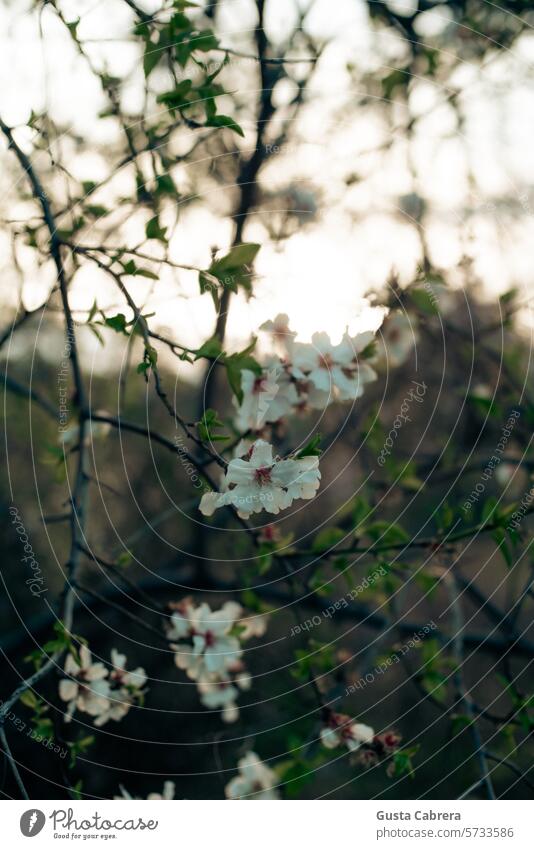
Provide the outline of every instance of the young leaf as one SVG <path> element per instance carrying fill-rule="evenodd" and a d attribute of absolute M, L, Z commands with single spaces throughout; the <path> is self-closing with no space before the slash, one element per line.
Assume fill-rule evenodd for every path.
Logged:
<path fill-rule="evenodd" d="M 240 125 L 232 118 L 222 114 L 214 115 L 207 120 L 205 126 L 212 127 L 226 127 L 232 130 L 240 136 L 244 138 L 244 132 Z"/>
<path fill-rule="evenodd" d="M 322 452 L 320 445 L 322 438 L 322 434 L 318 433 L 296 454 L 297 458 L 302 458 L 308 456 L 320 456 Z"/>
<path fill-rule="evenodd" d="M 146 225 L 145 231 L 147 239 L 153 239 L 161 241 L 165 243 L 167 242 L 166 234 L 167 228 L 160 225 L 158 217 L 156 216 L 148 221 Z M 136 273 L 140 273 L 139 271 Z"/>

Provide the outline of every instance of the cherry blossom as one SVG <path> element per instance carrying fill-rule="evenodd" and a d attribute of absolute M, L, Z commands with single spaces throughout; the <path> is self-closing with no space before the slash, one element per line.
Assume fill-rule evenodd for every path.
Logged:
<path fill-rule="evenodd" d="M 288 416 L 299 402 L 299 398 L 297 390 L 282 362 L 275 357 L 271 357 L 265 364 L 263 374 L 259 376 L 246 369 L 241 371 L 241 386 L 243 393 L 243 399 L 237 410 L 235 424 L 238 430 L 242 432 L 250 430 L 258 431 L 267 424 L 277 422 L 284 417 Z"/>
<path fill-rule="evenodd" d="M 371 727 L 361 723 L 356 722 L 346 715 L 334 712 L 331 712 L 328 718 L 327 723 L 322 729 L 320 735 L 321 741 L 326 748 L 331 749 L 336 748 L 344 743 L 351 752 L 358 750 L 362 744 L 372 744 L 374 737 L 374 731 Z"/>
<path fill-rule="evenodd" d="M 240 691 L 250 690 L 252 680 L 250 675 L 246 670 L 242 662 L 238 661 L 229 666 L 228 673 L 232 677 L 227 680 L 213 680 L 213 676 L 209 679 L 198 681 L 198 689 L 201 703 L 207 708 L 214 710 L 221 709 L 222 720 L 226 723 L 234 723 L 239 717 L 239 710 L 236 702 Z"/>
<path fill-rule="evenodd" d="M 252 514 L 263 510 L 275 514 L 288 507 L 298 498 L 307 500 L 313 498 L 317 491 L 321 476 L 317 457 L 278 459 L 273 458 L 273 449 L 270 444 L 260 439 L 254 443 L 248 457 L 232 459 L 227 468 L 223 491 L 219 493 L 210 492 L 204 494 L 200 503 L 200 509 L 203 515 L 211 516 L 218 507 L 233 505 L 241 517 L 247 518 Z"/>
<path fill-rule="evenodd" d="M 383 358 L 390 367 L 398 367 L 406 361 L 417 342 L 418 337 L 416 323 L 414 318 L 401 311 L 396 311 L 388 315 L 383 325 L 381 345 Z"/>
<path fill-rule="evenodd" d="M 64 718 L 66 722 L 70 722 L 76 709 L 96 718 L 110 708 L 109 696 L 110 692 L 110 685 L 107 679 L 108 671 L 102 662 L 93 663 L 91 653 L 86 645 L 80 645 L 78 659 L 70 651 L 66 656 L 64 671 L 67 677 L 62 679 L 59 683 L 59 695 L 62 700 L 68 703 L 67 711 Z"/>
<path fill-rule="evenodd" d="M 162 793 L 149 793 L 146 800 L 173 800 L 175 797 L 175 783 L 171 781 L 165 781 L 163 787 Z M 119 787 L 122 795 L 115 795 L 113 800 L 136 800 L 142 797 L 133 797 L 121 784 Z"/>
<path fill-rule="evenodd" d="M 280 798 L 276 787 L 278 780 L 276 773 L 265 764 L 261 760 L 255 752 L 251 751 L 238 761 L 238 767 L 239 773 L 226 785 L 225 794 L 228 799 L 235 800 L 239 799 L 272 800 Z"/>
<path fill-rule="evenodd" d="M 64 721 L 70 721 L 75 710 L 87 713 L 92 716 L 94 725 L 100 727 L 110 720 L 120 721 L 128 712 L 133 704 L 140 701 L 143 695 L 142 689 L 147 679 L 145 671 L 140 667 L 132 671 L 126 671 L 126 657 L 112 648 L 111 655 L 113 667 L 110 672 L 102 662 L 93 663 L 91 653 L 86 645 L 81 645 L 78 658 L 71 652 L 66 656 L 64 671 L 69 677 L 61 680 L 59 684 L 59 695 L 62 700 L 68 702 L 68 707 Z"/>
<path fill-rule="evenodd" d="M 275 346 L 285 354 L 289 353 L 292 347 L 293 342 L 297 334 L 289 328 L 289 318 L 287 314 L 278 314 L 274 320 L 269 320 L 263 323 L 260 327 L 261 330 L 268 332 L 271 336 Z"/>
<path fill-rule="evenodd" d="M 132 705 L 141 701 L 143 694 L 142 689 L 147 679 L 145 670 L 139 667 L 129 673 L 126 669 L 126 656 L 112 649 L 111 654 L 111 659 L 113 666 L 108 679 L 110 684 L 109 699 L 109 707 L 94 720 L 94 725 L 100 727 L 110 720 L 119 721 L 123 719 L 129 711 Z"/>
<path fill-rule="evenodd" d="M 242 629 L 241 638 L 242 640 L 246 640 L 252 637 L 261 637 L 265 634 L 267 629 L 268 617 L 264 614 L 259 614 L 242 619 L 239 623 Z"/>
<path fill-rule="evenodd" d="M 241 606 L 234 602 L 228 602 L 217 611 L 212 611 L 206 602 L 195 608 L 190 600 L 186 600 L 183 611 L 175 611 L 171 618 L 171 625 L 167 636 L 172 640 L 190 637 L 191 643 L 170 644 L 176 653 L 175 657 L 176 665 L 185 671 L 192 680 L 209 680 L 210 676 L 224 676 L 230 666 L 242 657 L 242 649 L 238 638 L 230 633 L 242 611 Z"/>
<path fill-rule="evenodd" d="M 267 619 L 266 615 L 243 616 L 243 608 L 236 602 L 228 601 L 219 610 L 213 611 L 206 602 L 196 607 L 190 597 L 175 605 L 167 633 L 169 640 L 180 640 L 169 644 L 175 652 L 175 664 L 196 682 L 201 703 L 210 710 L 221 709 L 223 721 L 229 723 L 238 720 L 239 714 L 236 702 L 240 691 L 248 690 L 251 685 L 251 678 L 241 659 L 243 653 L 242 642 L 265 633 Z"/>

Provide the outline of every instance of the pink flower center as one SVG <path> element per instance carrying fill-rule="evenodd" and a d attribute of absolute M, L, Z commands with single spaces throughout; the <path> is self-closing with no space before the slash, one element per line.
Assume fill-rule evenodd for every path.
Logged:
<path fill-rule="evenodd" d="M 111 672 L 110 677 L 113 680 L 118 681 L 122 681 L 123 678 L 125 674 L 125 670 L 122 670 L 116 669 Z"/>
<path fill-rule="evenodd" d="M 319 367 L 331 370 L 334 364 L 334 362 L 330 354 L 319 354 L 318 361 Z"/>
<path fill-rule="evenodd" d="M 271 482 L 271 467 L 263 467 L 255 469 L 254 475 L 256 482 L 261 486 Z"/>
<path fill-rule="evenodd" d="M 207 647 L 212 647 L 215 643 L 215 638 L 214 634 L 210 631 L 206 631 L 204 635 L 205 642 Z"/>
<path fill-rule="evenodd" d="M 265 377 L 257 377 L 254 382 L 253 389 L 253 393 L 258 394 L 263 391 L 264 391 L 265 387 L 266 379 Z"/>

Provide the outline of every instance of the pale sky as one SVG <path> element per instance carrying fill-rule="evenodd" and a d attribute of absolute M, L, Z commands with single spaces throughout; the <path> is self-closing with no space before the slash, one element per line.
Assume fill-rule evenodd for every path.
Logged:
<path fill-rule="evenodd" d="M 357 0 L 317 0 L 309 22 L 313 32 L 335 39 L 324 55 L 312 89 L 313 95 L 296 128 L 299 143 L 265 169 L 261 185 L 271 193 L 290 183 L 316 195 L 317 217 L 279 247 L 271 245 L 260 215 L 248 228 L 246 239 L 263 243 L 256 265 L 258 276 L 255 299 L 235 298 L 228 331 L 236 344 L 277 312 L 287 312 L 303 340 L 317 330 L 326 330 L 338 339 L 347 324 L 354 331 L 377 323 L 363 299 L 364 292 L 383 283 L 394 266 L 407 281 L 415 269 L 418 241 L 409 217 L 413 211 L 414 191 L 423 196 L 429 211 L 427 237 L 435 263 L 455 277 L 454 269 L 465 252 L 473 257 L 476 270 L 490 295 L 518 284 L 527 299 L 532 286 L 534 144 L 533 35 L 523 35 L 514 51 L 488 56 L 485 70 L 466 62 L 455 75 L 466 120 L 459 136 L 451 106 L 439 105 L 444 95 L 429 79 L 416 81 L 409 99 L 411 111 L 428 116 L 417 125 L 414 152 L 419 182 L 415 188 L 407 165 L 405 144 L 400 134 L 387 154 L 368 153 L 391 135 L 380 117 L 356 106 L 363 87 L 356 85 L 358 72 L 394 65 L 400 49 L 397 38 L 372 34 L 363 4 Z M 27 121 L 31 109 L 38 111 L 47 105 L 55 116 L 98 144 L 114 142 L 113 124 L 94 120 L 102 102 L 99 88 L 49 9 L 40 18 L 47 39 L 43 49 L 36 16 L 20 12 L 30 4 L 14 2 L 0 8 L 0 28 L 3 33 L 0 70 L 11 83 L 0 90 L 0 112 L 11 125 Z M 196 275 L 166 271 L 148 305 L 181 342 L 193 345 L 207 337 L 214 323 L 210 296 L 199 297 Z M 224 206 L 224 190 L 183 214 L 171 247 L 174 260 L 207 266 L 211 244 L 228 245 L 232 226 L 217 211 Z M 81 39 L 126 37 L 132 19 L 125 5 L 115 0 L 74 0 L 60 4 L 69 19 L 82 18 L 78 30 Z M 96 61 L 106 56 L 111 73 L 134 69 L 125 100 L 133 109 L 138 107 L 141 76 L 137 46 L 120 41 L 90 47 Z M 244 48 L 254 20 L 249 0 L 222 0 L 221 43 Z M 110 285 L 92 267 L 78 274 L 71 288 L 74 308 L 89 308 L 97 294 L 101 306 L 118 301 Z M 29 306 L 40 301 L 50 281 L 28 251 L 20 257 L 25 273 L 24 297 Z M 69 165 L 78 177 L 97 179 L 105 173 L 105 161 L 96 152 L 73 156 Z M 268 18 L 268 32 L 282 35 L 293 20 L 293 2 L 271 0 Z M 420 28 L 423 41 L 451 25 L 448 11 L 428 13 Z M 7 258 L 3 276 L 3 299 L 12 302 L 15 277 Z M 17 170 L 13 167 L 1 177 L 2 211 L 7 217 L 6 194 Z M 132 239 L 142 232 L 143 222 L 132 219 L 124 230 Z M 242 92 L 256 85 L 252 73 L 240 76 Z M 138 300 L 149 293 L 149 284 L 135 281 Z M 24 216 L 25 204 L 9 209 L 10 217 Z M 347 189 L 343 179 L 352 171 L 359 178 Z M 345 67 L 349 61 L 357 68 L 353 80 Z M 410 7 L 409 0 L 395 0 L 395 8 Z M 243 146 L 253 146 L 254 136 L 248 133 Z M 8 243 L 0 240 L 1 252 L 7 256 Z M 406 116 L 398 106 L 398 124 Z M 144 1 L 147 11 L 157 4 Z"/>

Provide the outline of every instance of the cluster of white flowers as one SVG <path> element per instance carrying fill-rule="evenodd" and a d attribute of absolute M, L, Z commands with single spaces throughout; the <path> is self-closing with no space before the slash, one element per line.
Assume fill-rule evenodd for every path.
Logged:
<path fill-rule="evenodd" d="M 59 683 L 59 696 L 63 701 L 68 703 L 64 721 L 70 722 L 76 710 L 86 713 L 93 717 L 94 726 L 101 726 L 110 720 L 120 721 L 128 712 L 133 704 L 141 702 L 143 695 L 143 688 L 147 679 L 145 671 L 140 667 L 132 671 L 126 671 L 126 656 L 112 649 L 111 654 L 111 670 L 100 662 L 93 662 L 91 654 L 86 645 L 81 645 L 77 658 L 71 652 L 67 655 L 64 667 L 65 677 Z"/>
<path fill-rule="evenodd" d="M 177 606 L 171 617 L 171 622 L 167 636 L 172 641 L 171 646 L 175 652 L 175 662 L 179 669 L 184 670 L 189 678 L 196 681 L 201 703 L 211 710 L 221 709 L 223 721 L 230 723 L 238 720 L 239 712 L 236 702 L 240 691 L 249 690 L 251 683 L 251 678 L 242 661 L 243 650 L 242 643 L 252 637 L 261 637 L 266 631 L 266 617 L 258 615 L 243 619 L 243 608 L 236 602 L 227 602 L 218 610 L 212 611 L 208 604 L 204 603 L 196 607 L 191 598 L 186 598 Z"/>
<path fill-rule="evenodd" d="M 276 789 L 278 778 L 275 772 L 263 763 L 255 752 L 250 751 L 238 761 L 238 774 L 226 785 L 225 792 L 227 799 L 234 800 L 240 799 L 255 800 L 271 800 L 278 799 L 279 795 Z"/>
<path fill-rule="evenodd" d="M 311 499 L 316 494 L 321 477 L 317 457 L 288 458 L 284 459 L 273 458 L 273 446 L 260 439 L 253 443 L 245 456 L 232 459 L 228 465 L 221 492 L 209 492 L 204 494 L 200 503 L 200 512 L 210 517 L 217 508 L 230 505 L 236 508 L 239 515 L 244 518 L 263 510 L 275 514 L 288 507 L 297 499 Z"/>
<path fill-rule="evenodd" d="M 325 409 L 331 402 L 356 400 L 363 394 L 365 385 L 377 378 L 376 373 L 369 363 L 373 356 L 375 333 L 371 331 L 362 333 L 352 337 L 346 332 L 339 344 L 333 345 L 327 333 L 314 333 L 311 343 L 295 342 L 295 334 L 289 327 L 287 315 L 280 314 L 275 319 L 262 325 L 262 329 L 270 332 L 279 354 L 271 354 L 263 364 L 263 374 L 259 376 L 248 370 L 242 370 L 243 399 L 237 410 L 236 427 L 243 432 L 248 430 L 259 431 L 267 425 L 277 422 L 291 413 L 311 409 Z"/>
<path fill-rule="evenodd" d="M 320 734 L 321 741 L 326 748 L 331 749 L 336 748 L 341 745 L 345 745 L 349 751 L 353 752 L 359 749 L 363 743 L 369 745 L 374 741 L 375 733 L 371 727 L 361 723 L 355 722 L 350 716 L 335 712 L 331 712 L 328 717 L 327 721 Z"/>
<path fill-rule="evenodd" d="M 163 787 L 162 793 L 149 793 L 146 800 L 173 800 L 175 797 L 175 783 L 171 781 L 165 781 Z M 120 791 L 120 795 L 114 796 L 114 800 L 130 800 L 139 799 L 142 797 L 133 797 L 121 784 L 119 787 Z"/>

